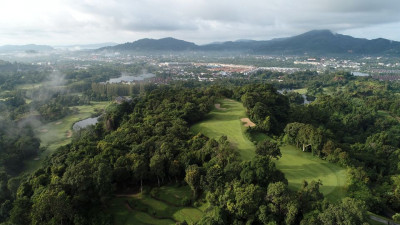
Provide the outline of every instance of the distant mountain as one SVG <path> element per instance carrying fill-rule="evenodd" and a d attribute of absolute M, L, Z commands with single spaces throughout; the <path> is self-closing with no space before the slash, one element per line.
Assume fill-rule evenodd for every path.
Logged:
<path fill-rule="evenodd" d="M 293 54 L 313 53 L 320 54 L 345 54 L 349 53 L 360 54 L 380 54 L 384 53 L 393 54 L 400 54 L 400 42 L 397 42 L 384 39 L 377 39 L 371 40 L 356 38 L 350 36 L 332 33 L 330 30 L 315 30 L 303 34 L 288 38 L 281 39 L 277 39 L 273 41 L 269 41 L 253 50 L 256 53 L 260 53 L 277 52 Z"/>
<path fill-rule="evenodd" d="M 367 55 L 374 54 L 389 54 L 400 55 L 400 42 L 392 41 L 382 38 L 370 40 L 366 39 L 358 38 L 340 34 L 336 34 L 328 30 L 314 30 L 293 37 L 281 38 L 265 41 L 243 40 L 222 42 L 218 42 L 199 46 L 193 43 L 172 38 L 154 39 L 143 39 L 133 42 L 109 47 L 101 48 L 101 50 L 120 51 L 133 51 L 142 52 L 165 51 L 189 51 L 234 52 L 240 52 L 252 54 L 289 54 L 294 55 L 310 53 L 311 54 L 363 54 Z"/>
<path fill-rule="evenodd" d="M 50 51 L 54 50 L 51 46 L 45 45 L 41 45 L 29 44 L 27 45 L 8 45 L 0 46 L 0 52 L 37 52 L 46 51 Z"/>
<path fill-rule="evenodd" d="M 199 47 L 197 45 L 191 42 L 187 42 L 185 41 L 172 38 L 165 38 L 161 39 L 141 39 L 137 41 L 118 45 L 111 47 L 100 48 L 100 50 L 104 50 L 127 51 L 139 51 L 137 52 L 146 51 L 178 51 L 195 50 Z"/>

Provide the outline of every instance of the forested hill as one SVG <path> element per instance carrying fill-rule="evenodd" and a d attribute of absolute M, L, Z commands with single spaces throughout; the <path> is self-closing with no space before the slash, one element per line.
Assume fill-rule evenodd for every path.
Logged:
<path fill-rule="evenodd" d="M 157 39 L 149 39 L 145 38 L 147 39 L 141 39 L 137 41 L 133 42 L 129 42 L 127 43 L 114 46 L 101 48 L 101 50 L 105 50 L 126 51 L 179 51 L 194 50 L 198 48 L 198 46 L 193 43 L 175 39 L 173 38 L 166 38 L 155 40 Z"/>
<path fill-rule="evenodd" d="M 155 51 L 183 51 L 228 52 L 243 52 L 253 54 L 289 54 L 294 55 L 298 54 L 302 55 L 306 53 L 313 54 L 363 54 L 367 55 L 384 54 L 396 55 L 400 54 L 400 42 L 380 38 L 371 40 L 354 37 L 340 34 L 336 34 L 328 30 L 315 30 L 292 37 L 276 39 L 265 41 L 255 41 L 251 40 L 241 41 L 232 41 L 203 45 L 199 45 L 189 42 L 172 38 L 154 39 L 142 39 L 137 41 L 100 49 L 98 50 L 119 51 L 154 52 Z"/>
<path fill-rule="evenodd" d="M 387 194 L 393 184 L 381 183 L 397 172 L 398 154 L 392 150 L 399 147 L 398 141 L 385 148 L 388 154 L 376 154 L 374 150 L 366 151 L 370 145 L 349 145 L 356 141 L 365 142 L 366 136 L 378 146 L 378 141 L 375 137 L 382 128 L 378 129 L 380 125 L 393 128 L 398 125 L 397 121 L 376 123 L 380 117 L 364 108 L 360 108 L 364 114 L 350 110 L 363 103 L 362 99 L 356 102 L 344 101 L 342 97 L 321 97 L 311 106 L 291 104 L 289 97 L 278 93 L 275 88 L 267 84 L 255 84 L 229 87 L 223 86 L 195 87 L 186 83 L 182 85 L 150 86 L 144 95 L 134 96 L 132 101 L 114 105 L 107 109 L 106 113 L 98 124 L 75 134 L 71 143 L 61 147 L 45 162 L 43 166 L 21 182 L 18 188 L 2 185 L 4 196 L 0 196 L 3 201 L 1 219 L 12 224 L 112 224 L 117 215 L 110 213 L 112 199 L 117 195 L 128 191 L 138 193 L 150 193 L 157 197 L 157 188 L 173 183 L 190 186 L 194 196 L 184 205 L 195 206 L 206 202 L 210 205 L 196 224 L 342 224 L 363 224 L 367 218 L 366 210 L 376 210 L 388 205 L 398 210 L 398 196 L 378 195 L 374 188 L 383 188 Z M 259 124 L 253 131 L 266 133 L 272 136 L 282 134 L 283 141 L 309 145 L 314 155 L 348 167 L 352 178 L 349 188 L 349 197 L 335 203 L 327 202 L 319 190 L 320 181 L 304 182 L 299 190 L 291 190 L 283 173 L 276 168 L 273 158 L 279 158 L 280 152 L 275 142 L 264 140 L 258 143 L 255 157 L 245 161 L 241 160 L 237 151 L 224 135 L 216 140 L 199 133 L 190 133 L 190 125 L 205 119 L 217 100 L 225 97 L 241 101 L 247 109 L 251 120 Z M 353 133 L 360 123 L 364 124 L 362 137 Z M 1 184 L 8 184 L 10 179 L 3 174 Z M 392 160 L 381 164 L 390 153 Z M 144 210 L 138 206 L 131 211 Z M 336 137 L 335 133 L 344 134 Z"/>

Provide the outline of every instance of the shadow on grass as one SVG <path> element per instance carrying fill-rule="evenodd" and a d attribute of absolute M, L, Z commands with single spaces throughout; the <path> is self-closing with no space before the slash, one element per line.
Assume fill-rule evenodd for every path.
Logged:
<path fill-rule="evenodd" d="M 181 222 L 185 220 L 189 222 L 195 222 L 200 219 L 203 213 L 199 209 L 189 206 L 176 206 L 179 204 L 171 204 L 160 199 L 156 199 L 146 195 L 139 195 L 139 196 L 132 198 L 128 201 L 130 207 L 134 210 L 140 211 L 148 214 L 154 218 L 159 219 L 168 219 L 172 220 L 176 222 Z"/>

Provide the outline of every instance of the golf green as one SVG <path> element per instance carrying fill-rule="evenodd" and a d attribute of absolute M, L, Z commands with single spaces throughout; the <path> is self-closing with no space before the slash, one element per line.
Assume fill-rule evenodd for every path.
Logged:
<path fill-rule="evenodd" d="M 233 145 L 238 149 L 241 156 L 243 160 L 249 160 L 255 156 L 255 147 L 253 143 L 248 139 L 244 133 L 245 128 L 240 120 L 242 118 L 247 117 L 245 113 L 245 109 L 241 103 L 230 99 L 224 99 L 219 101 L 220 107 L 219 109 L 216 109 L 209 113 L 208 118 L 198 123 L 191 127 L 191 130 L 196 134 L 200 132 L 209 137 L 217 139 L 225 134 L 228 138 L 229 142 Z"/>
<path fill-rule="evenodd" d="M 319 190 L 330 200 L 334 201 L 339 200 L 345 196 L 346 170 L 336 165 L 313 156 L 307 152 L 303 152 L 291 145 L 288 145 L 280 147 L 282 155 L 280 159 L 275 161 L 277 168 L 281 170 L 285 175 L 289 182 L 289 187 L 296 190 L 301 187 L 304 180 L 309 182 L 313 180 L 317 181 L 321 179 L 322 185 Z"/>

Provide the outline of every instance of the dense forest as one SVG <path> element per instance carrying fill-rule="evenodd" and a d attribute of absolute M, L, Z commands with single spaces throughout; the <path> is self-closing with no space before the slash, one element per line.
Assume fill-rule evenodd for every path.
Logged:
<path fill-rule="evenodd" d="M 332 73 L 318 74 L 310 71 L 288 74 L 266 72 L 253 75 L 252 80 L 238 78 L 221 80 L 212 83 L 174 82 L 169 85 L 139 85 L 135 87 L 124 85 L 110 85 L 106 87 L 97 83 L 119 74 L 112 67 L 100 73 L 101 68 L 95 68 L 89 75 L 81 71 L 68 71 L 66 78 L 66 89 L 49 88 L 49 92 L 21 91 L 9 92 L 7 98 L 1 102 L 0 160 L 0 222 L 7 224 L 113 224 L 114 217 L 108 210 L 113 196 L 127 191 L 144 192 L 172 183 L 190 186 L 193 196 L 184 204 L 191 205 L 209 203 L 204 215 L 196 224 L 367 224 L 367 211 L 391 216 L 400 210 L 400 160 L 399 84 L 379 82 L 368 78 L 357 78 L 348 73 Z M 73 106 L 87 104 L 94 100 L 105 99 L 119 95 L 131 95 L 131 100 L 108 107 L 99 123 L 75 133 L 70 144 L 60 147 L 54 154 L 47 158 L 41 168 L 30 175 L 16 176 L 22 167 L 22 161 L 38 154 L 40 143 L 29 124 L 21 123 L 21 119 L 34 108 L 43 121 L 52 121 L 67 115 Z M 299 190 L 290 189 L 284 173 L 277 169 L 275 162 L 282 156 L 279 147 L 284 143 L 294 145 L 301 151 L 310 151 L 313 155 L 346 168 L 348 172 L 347 197 L 337 202 L 329 202 L 318 189 L 324 184 L 319 181 L 305 181 Z M 191 133 L 190 126 L 206 118 L 217 100 L 224 98 L 234 99 L 243 103 L 249 117 L 257 126 L 246 129 L 249 136 L 260 132 L 271 138 L 256 142 L 256 156 L 250 160 L 241 159 L 238 152 L 225 135 L 216 140 L 199 133 Z M 303 96 L 291 90 L 296 88 L 305 88 L 307 99 L 315 101 L 305 105 Z M 42 94 L 47 96 L 45 101 L 33 100 L 28 103 L 25 96 L 33 97 Z M 70 90 L 84 92 L 79 96 Z M 280 76 L 285 82 L 275 82 Z M 91 77 L 91 73 L 99 74 L 97 78 Z"/>

